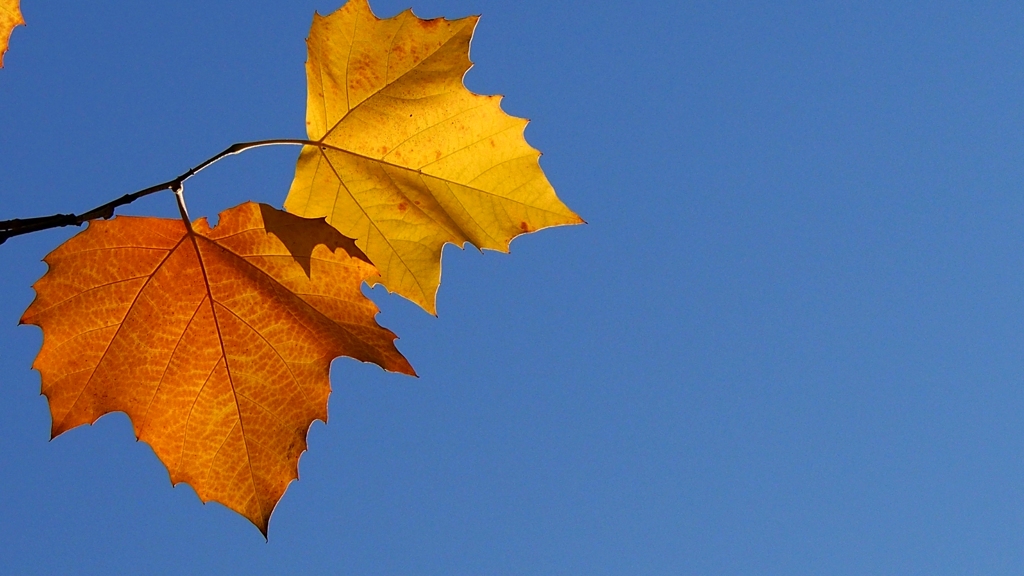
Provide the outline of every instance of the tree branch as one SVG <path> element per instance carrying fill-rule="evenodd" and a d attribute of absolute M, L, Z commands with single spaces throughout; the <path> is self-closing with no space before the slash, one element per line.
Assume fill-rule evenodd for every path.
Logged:
<path fill-rule="evenodd" d="M 319 142 L 297 139 L 272 139 L 250 142 L 236 143 L 173 179 L 123 196 L 80 214 L 57 214 L 48 216 L 0 221 L 0 245 L 12 237 L 48 229 L 73 225 L 80 226 L 87 221 L 100 218 L 108 219 L 114 216 L 116 208 L 129 204 L 140 198 L 160 191 L 180 189 L 184 182 L 204 169 L 225 157 L 258 147 L 277 145 L 319 145 Z"/>

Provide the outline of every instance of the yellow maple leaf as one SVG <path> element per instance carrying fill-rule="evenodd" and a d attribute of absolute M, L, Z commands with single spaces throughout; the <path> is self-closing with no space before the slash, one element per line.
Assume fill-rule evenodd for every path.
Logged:
<path fill-rule="evenodd" d="M 389 19 L 377 19 L 365 0 L 352 0 L 330 16 L 315 15 L 308 41 L 307 78 L 308 82 L 307 127 L 309 139 L 320 144 L 304 146 L 284 208 L 304 217 L 323 217 L 342 233 L 353 238 L 380 271 L 378 282 L 434 313 L 444 243 L 464 244 L 507 252 L 511 239 L 520 234 L 552 226 L 583 223 L 582 219 L 560 201 L 538 164 L 540 153 L 527 144 L 523 135 L 527 121 L 503 113 L 499 96 L 473 95 L 461 81 L 471 64 L 468 53 L 477 18 L 421 20 L 409 10 Z"/>
<path fill-rule="evenodd" d="M 8 47 L 9 39 L 13 30 L 16 26 L 25 24 L 20 8 L 20 4 L 19 0 L 0 0 L 0 68 L 3 68 L 3 57 Z"/>

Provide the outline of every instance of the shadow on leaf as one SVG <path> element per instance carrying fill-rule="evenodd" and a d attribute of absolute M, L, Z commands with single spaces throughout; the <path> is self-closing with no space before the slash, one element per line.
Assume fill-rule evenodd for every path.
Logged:
<path fill-rule="evenodd" d="M 355 244 L 354 240 L 343 235 L 327 223 L 324 218 L 308 219 L 278 210 L 265 204 L 259 204 L 264 226 L 267 232 L 275 235 L 284 245 L 303 269 L 309 278 L 311 274 L 311 256 L 315 246 L 322 244 L 332 251 L 341 248 L 352 257 L 372 264 L 366 255 Z"/>

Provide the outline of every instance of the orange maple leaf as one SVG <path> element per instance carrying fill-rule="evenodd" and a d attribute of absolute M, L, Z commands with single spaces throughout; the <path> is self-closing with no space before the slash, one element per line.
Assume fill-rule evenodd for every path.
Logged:
<path fill-rule="evenodd" d="M 45 257 L 50 271 L 34 285 L 38 295 L 21 320 L 42 327 L 45 341 L 33 367 L 41 373 L 43 393 L 50 403 L 53 437 L 116 410 L 128 414 L 138 439 L 148 443 L 166 466 L 173 484 L 189 483 L 203 501 L 217 501 L 245 516 L 266 535 L 270 515 L 296 473 L 309 425 L 318 419 L 326 422 L 330 361 L 341 354 L 377 364 L 388 370 L 413 374 L 412 368 L 394 346 L 395 335 L 375 322 L 377 307 L 360 292 L 360 283 L 378 273 L 353 243 L 321 220 L 308 220 L 262 205 L 247 203 L 223 212 L 214 229 L 203 218 L 188 227 L 183 220 L 125 217 L 96 222 Z"/>
<path fill-rule="evenodd" d="M 10 36 L 13 30 L 16 26 L 25 24 L 20 8 L 20 0 L 0 0 L 0 68 L 3 68 L 3 56 L 7 50 Z"/>

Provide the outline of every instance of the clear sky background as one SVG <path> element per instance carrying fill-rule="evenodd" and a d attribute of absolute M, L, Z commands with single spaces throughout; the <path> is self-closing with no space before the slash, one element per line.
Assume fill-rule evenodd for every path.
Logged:
<path fill-rule="evenodd" d="M 218 505 L 202 505 L 188 486 L 171 488 L 166 471 L 120 413 L 48 441 L 50 416 L 31 363 L 41 343 L 40 330 L 16 325 L 46 267 L 39 260 L 75 231 L 54 229 L 0 245 L 0 573 L 239 573 L 636 575 L 643 574 L 1020 574 L 1024 566 L 1024 7 L 1020 2 L 747 2 L 621 2 L 414 0 L 420 17 L 481 15 L 466 84 L 477 93 L 505 94 L 504 110 L 532 120 L 526 134 L 562 199 L 590 222 L 516 239 L 510 256 L 446 248 L 438 319 L 381 290 L 369 291 L 421 378 L 408 378 L 345 359 L 334 362 L 329 425 L 314 424 L 299 473 L 271 519 L 269 544 L 248 521 Z M 304 136 L 305 40 L 314 10 L 332 12 L 340 1 L 167 2 L 22 0 L 29 27 L 16 29 L 0 78 L 0 219 L 79 211 L 170 178 L 238 140 Z M 249 199 L 281 205 L 292 177 L 297 148 L 259 149 L 223 162 L 187 183 L 192 215 L 211 215 Z M 175 217 L 173 198 L 165 192 L 135 203 L 125 213 Z M 377 15 L 392 16 L 411 0 L 372 0 Z"/>

